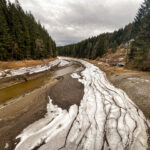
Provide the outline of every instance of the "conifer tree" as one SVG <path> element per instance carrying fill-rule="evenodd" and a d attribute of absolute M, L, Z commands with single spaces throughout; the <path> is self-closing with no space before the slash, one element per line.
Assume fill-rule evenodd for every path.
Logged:
<path fill-rule="evenodd" d="M 49 35 L 45 28 L 41 26 L 41 24 L 36 22 L 33 16 L 29 11 L 29 13 L 25 13 L 20 5 L 19 1 L 15 0 L 15 3 L 9 3 L 11 2 L 6 3 L 6 0 L 0 0 L 0 60 L 15 59 L 30 59 L 28 58 L 37 59 L 51 57 L 55 57 L 57 56 L 56 45 L 55 43 Z"/>

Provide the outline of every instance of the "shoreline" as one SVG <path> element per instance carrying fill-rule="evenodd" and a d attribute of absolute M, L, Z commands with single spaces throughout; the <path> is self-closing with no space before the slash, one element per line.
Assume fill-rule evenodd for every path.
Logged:
<path fill-rule="evenodd" d="M 17 75 L 17 76 L 2 78 L 0 80 L 0 89 L 4 88 L 17 84 L 28 81 L 28 80 L 32 80 L 40 77 L 44 75 L 49 74 L 58 67 L 56 66 L 52 67 L 50 70 L 46 70 L 41 72 L 30 74 Z"/>

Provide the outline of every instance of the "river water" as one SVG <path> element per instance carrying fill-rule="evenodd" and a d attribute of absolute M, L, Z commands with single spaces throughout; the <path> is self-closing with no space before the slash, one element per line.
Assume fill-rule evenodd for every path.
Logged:
<path fill-rule="evenodd" d="M 48 81 L 52 79 L 56 78 L 60 76 L 82 70 L 83 68 L 78 64 L 73 64 L 69 66 L 64 68 L 58 69 L 56 71 L 52 72 L 51 71 L 48 75 L 47 73 L 42 76 L 35 79 L 29 80 L 28 81 L 19 83 L 5 88 L 0 89 L 0 103 L 2 103 L 10 99 L 14 98 L 27 92 L 39 87 L 43 85 Z"/>

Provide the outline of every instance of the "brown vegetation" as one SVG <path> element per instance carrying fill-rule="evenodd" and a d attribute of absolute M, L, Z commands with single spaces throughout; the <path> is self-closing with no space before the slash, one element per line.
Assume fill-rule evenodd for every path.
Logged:
<path fill-rule="evenodd" d="M 27 67 L 31 66 L 44 64 L 54 60 L 57 58 L 48 58 L 50 59 L 35 60 L 29 60 L 15 61 L 16 60 L 12 61 L 0 61 L 0 70 L 3 69 L 1 70 L 6 69 L 12 69 L 16 68 L 14 69 L 22 67 Z"/>

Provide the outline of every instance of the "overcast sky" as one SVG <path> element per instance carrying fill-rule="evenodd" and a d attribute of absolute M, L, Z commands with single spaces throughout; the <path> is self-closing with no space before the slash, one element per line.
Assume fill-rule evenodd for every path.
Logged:
<path fill-rule="evenodd" d="M 92 36 L 98 35 L 105 32 L 110 32 L 123 27 L 130 22 L 132 22 L 137 12 L 139 7 L 143 0 L 19 0 L 23 9 L 28 11 L 30 10 L 37 20 L 39 20 L 45 27 L 54 40 L 56 41 L 57 45 L 64 45 L 77 42 Z M 12 2 L 15 0 L 11 0 Z"/>

